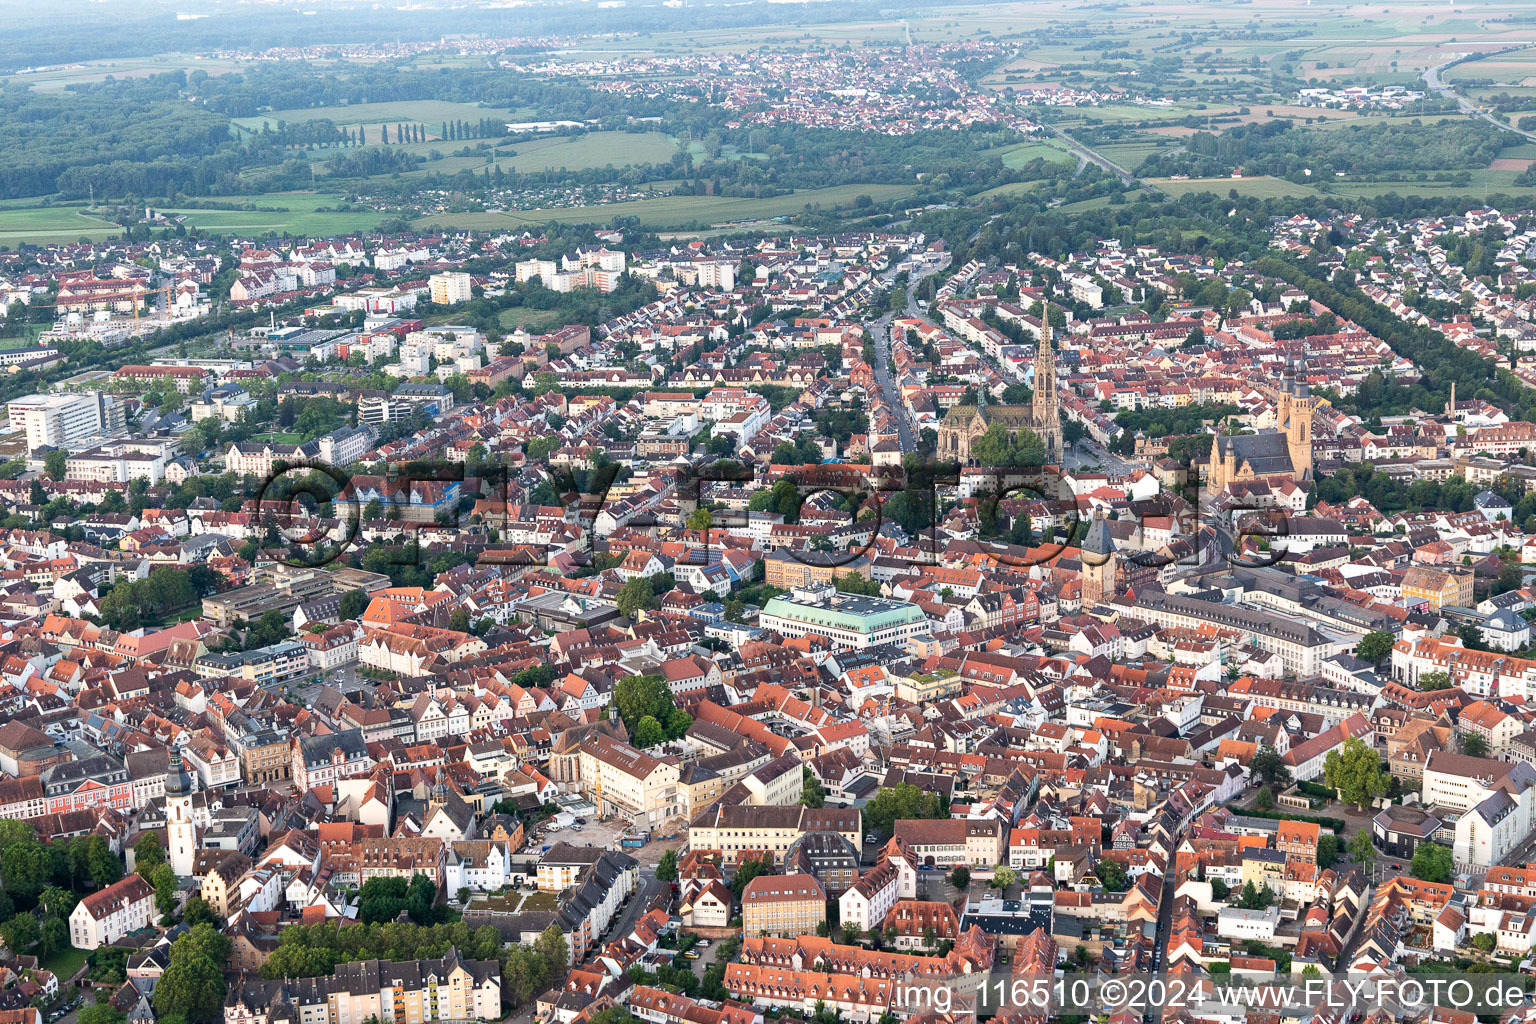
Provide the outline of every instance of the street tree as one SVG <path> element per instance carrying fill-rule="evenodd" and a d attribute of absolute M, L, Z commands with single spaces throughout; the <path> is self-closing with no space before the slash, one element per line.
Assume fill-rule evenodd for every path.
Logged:
<path fill-rule="evenodd" d="M 1337 791 L 1341 800 L 1355 804 L 1358 810 L 1363 810 L 1364 805 L 1389 792 L 1390 777 L 1378 753 L 1356 736 L 1345 741 L 1341 748 L 1330 751 L 1324 761 L 1324 779 L 1326 784 Z"/>

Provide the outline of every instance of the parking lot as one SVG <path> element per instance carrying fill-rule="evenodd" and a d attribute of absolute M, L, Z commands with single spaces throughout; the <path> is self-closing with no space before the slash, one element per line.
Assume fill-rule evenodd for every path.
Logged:
<path fill-rule="evenodd" d="M 643 847 L 624 847 L 620 840 L 635 833 L 626 820 L 612 816 L 606 820 L 588 816 L 584 824 L 576 824 L 563 828 L 556 828 L 552 820 L 539 824 L 527 838 L 524 852 L 537 857 L 544 847 L 563 842 L 576 846 L 591 846 L 622 851 L 634 857 L 644 866 L 654 867 L 666 850 L 678 850 L 685 844 L 686 834 L 680 825 L 676 833 L 661 833 L 675 836 L 669 840 L 661 840 L 654 831 L 652 840 Z"/>
<path fill-rule="evenodd" d="M 615 819 L 605 821 L 587 816 L 585 824 L 577 823 L 563 829 L 556 825 L 552 819 L 541 823 L 527 839 L 528 852 L 537 853 L 543 846 L 563 842 L 576 846 L 591 846 L 603 848 L 618 848 L 618 839 L 625 830 L 628 823 Z"/>

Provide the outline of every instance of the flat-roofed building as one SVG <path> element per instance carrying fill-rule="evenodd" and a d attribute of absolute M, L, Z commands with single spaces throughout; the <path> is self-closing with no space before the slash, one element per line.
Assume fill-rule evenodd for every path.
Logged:
<path fill-rule="evenodd" d="M 45 447 L 63 448 L 73 441 L 121 428 L 124 423 L 124 410 L 111 396 L 101 392 L 92 391 L 83 393 L 54 395 L 37 394 L 20 397 L 9 403 L 7 409 L 12 429 L 26 431 L 29 452 Z"/>
<path fill-rule="evenodd" d="M 888 644 L 903 646 L 910 640 L 929 633 L 929 623 L 921 608 L 909 603 L 839 592 L 827 585 L 795 587 L 790 594 L 770 599 L 759 616 L 759 625 L 789 638 L 815 634 L 826 638 L 836 650 L 859 649 Z"/>

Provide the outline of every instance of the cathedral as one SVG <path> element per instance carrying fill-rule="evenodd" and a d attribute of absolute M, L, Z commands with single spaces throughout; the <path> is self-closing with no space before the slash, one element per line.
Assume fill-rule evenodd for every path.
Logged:
<path fill-rule="evenodd" d="M 1222 435 L 1218 423 L 1207 469 L 1207 485 L 1212 493 L 1221 493 L 1232 483 L 1284 477 L 1299 483 L 1312 478 L 1311 424 L 1314 412 L 1323 400 L 1311 397 L 1307 383 L 1294 380 L 1292 365 L 1288 361 L 1276 399 L 1276 425 L 1274 429 L 1243 435 Z"/>
<path fill-rule="evenodd" d="M 1046 464 L 1055 464 L 1061 461 L 1063 446 L 1051 329 L 1047 321 L 1042 326 L 1042 335 L 1034 365 L 1033 402 L 1029 405 L 958 405 L 949 409 L 938 428 L 937 457 L 942 460 L 955 460 L 964 465 L 971 463 L 971 445 L 994 424 L 1002 422 L 1012 434 L 1029 428 L 1044 442 Z"/>

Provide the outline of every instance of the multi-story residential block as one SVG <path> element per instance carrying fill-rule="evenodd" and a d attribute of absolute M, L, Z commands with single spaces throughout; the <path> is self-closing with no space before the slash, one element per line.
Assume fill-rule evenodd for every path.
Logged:
<path fill-rule="evenodd" d="M 812 809 L 800 805 L 774 806 L 717 803 L 692 821 L 689 831 L 691 849 L 719 851 L 727 860 L 735 860 L 741 855 L 771 854 L 776 864 L 782 863 L 790 847 L 806 832 L 831 831 L 839 834 L 856 849 L 862 849 L 861 812 L 854 808 L 834 808 Z"/>
<path fill-rule="evenodd" d="M 1445 606 L 1470 607 L 1473 602 L 1473 575 L 1470 570 L 1460 571 L 1448 568 L 1432 568 L 1421 566 L 1412 566 L 1404 571 L 1402 583 L 1402 594 L 1404 602 L 1409 605 L 1422 604 L 1432 611 L 1438 612 Z"/>
<path fill-rule="evenodd" d="M 46 812 L 47 801 L 41 778 L 35 774 L 21 778 L 0 778 L 0 818 L 22 820 L 43 816 Z"/>
<path fill-rule="evenodd" d="M 595 847 L 581 847 L 562 842 L 553 845 L 539 860 L 537 876 L 538 889 L 549 892 L 560 892 L 574 885 L 587 870 L 602 857 L 604 851 Z"/>
<path fill-rule="evenodd" d="M 427 1024 L 434 1021 L 496 1020 L 502 1015 L 500 970 L 498 962 L 465 960 L 453 948 L 443 959 L 397 962 L 370 960 L 340 964 L 333 975 L 308 978 L 263 980 L 247 976 L 229 989 L 224 1006 L 224 1024 L 359 1024 L 370 1019 L 396 1024 Z"/>
<path fill-rule="evenodd" d="M 679 768 L 644 753 L 627 744 L 605 736 L 598 736 L 580 755 L 580 790 L 597 804 L 601 814 L 614 813 L 642 826 L 658 826 L 681 814 L 683 809 L 678 790 Z"/>
<path fill-rule="evenodd" d="M 880 927 L 884 919 L 897 902 L 901 888 L 901 877 L 896 865 L 884 859 L 872 869 L 866 872 L 845 892 L 839 897 L 840 921 L 867 930 Z"/>
<path fill-rule="evenodd" d="M 431 301 L 438 305 L 450 305 L 467 302 L 472 298 L 471 288 L 472 284 L 471 274 L 459 272 L 445 272 L 432 275 L 428 278 L 428 283 Z"/>
<path fill-rule="evenodd" d="M 509 878 L 510 857 L 506 843 L 483 839 L 453 842 L 449 844 L 445 857 L 444 873 L 446 892 L 456 895 L 461 888 L 476 891 L 496 891 L 506 885 Z"/>
<path fill-rule="evenodd" d="M 74 394 L 52 395 L 34 394 L 13 400 L 7 407 L 11 429 L 26 432 L 28 451 L 36 451 L 44 447 L 65 448 L 72 442 L 99 434 L 109 433 L 122 427 L 124 419 L 122 408 L 113 397 L 100 391 Z"/>
<path fill-rule="evenodd" d="M 375 877 L 396 877 L 408 879 L 417 874 L 427 875 L 441 890 L 444 884 L 447 845 L 438 838 L 397 838 L 365 838 L 358 844 L 358 875 L 360 883 Z"/>
<path fill-rule="evenodd" d="M 773 935 L 787 937 L 814 934 L 818 926 L 826 922 L 827 898 L 825 889 L 814 876 L 806 874 L 789 875 L 761 875 L 749 882 L 742 893 L 743 934 L 749 936 Z"/>

